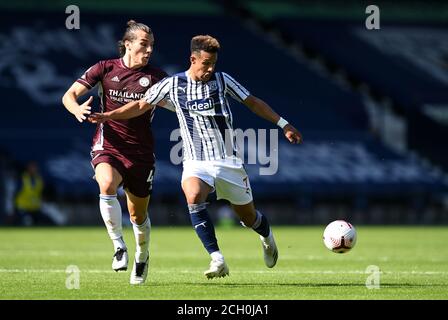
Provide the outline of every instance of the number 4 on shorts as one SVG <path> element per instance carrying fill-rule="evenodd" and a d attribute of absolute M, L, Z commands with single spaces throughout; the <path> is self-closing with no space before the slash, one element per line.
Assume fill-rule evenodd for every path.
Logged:
<path fill-rule="evenodd" d="M 152 169 L 149 174 L 147 181 L 148 182 L 152 183 L 154 176 L 154 169 Z"/>

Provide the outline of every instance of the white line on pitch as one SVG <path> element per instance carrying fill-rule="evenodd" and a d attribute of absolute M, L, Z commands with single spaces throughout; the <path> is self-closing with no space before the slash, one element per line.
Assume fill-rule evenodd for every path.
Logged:
<path fill-rule="evenodd" d="M 356 270 L 341 271 L 325 270 L 316 271 L 310 270 L 306 271 L 278 270 L 278 274 L 279 273 L 284 274 L 366 274 L 366 271 Z M 65 273 L 67 270 L 59 269 L 0 269 L 0 273 Z M 407 275 L 405 274 L 416 275 L 448 275 L 448 271 L 380 271 L 380 273 L 385 274 L 400 274 Z M 192 270 L 167 269 L 161 270 L 154 270 L 154 269 L 149 272 L 154 273 L 160 273 L 164 274 L 173 273 L 181 273 L 185 274 L 202 272 L 202 269 Z M 257 270 L 259 271 L 250 270 L 240 271 L 236 270 L 231 273 L 242 274 L 246 273 L 267 274 L 276 274 L 277 272 L 273 271 L 265 271 Z M 86 273 L 115 273 L 111 270 L 102 270 L 88 269 L 84 270 L 82 269 L 79 271 Z"/>

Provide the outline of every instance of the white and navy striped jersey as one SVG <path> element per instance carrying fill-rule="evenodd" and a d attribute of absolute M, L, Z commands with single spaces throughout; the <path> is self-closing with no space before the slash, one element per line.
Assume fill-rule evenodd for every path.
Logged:
<path fill-rule="evenodd" d="M 150 105 L 155 105 L 164 99 L 169 99 L 174 104 L 179 122 L 180 131 L 183 142 L 183 160 L 199 160 L 204 161 L 221 160 L 231 158 L 237 158 L 237 147 L 232 124 L 232 115 L 227 97 L 230 96 L 242 103 L 250 95 L 249 91 L 227 74 L 223 72 L 215 72 L 209 81 L 205 82 L 192 80 L 185 71 L 162 80 L 147 91 L 144 98 Z"/>

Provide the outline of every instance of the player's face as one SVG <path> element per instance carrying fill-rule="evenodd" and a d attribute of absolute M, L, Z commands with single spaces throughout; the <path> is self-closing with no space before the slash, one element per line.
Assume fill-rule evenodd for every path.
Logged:
<path fill-rule="evenodd" d="M 151 35 L 147 33 L 142 30 L 137 30 L 135 33 L 135 39 L 131 41 L 127 41 L 126 44 L 132 63 L 132 65 L 137 66 L 143 66 L 147 64 L 153 50 L 154 38 L 152 34 Z"/>
<path fill-rule="evenodd" d="M 212 53 L 206 52 L 201 50 L 199 54 L 193 54 L 191 57 L 191 61 L 192 65 L 193 73 L 196 79 L 204 82 L 208 81 L 211 77 L 214 71 L 216 65 L 217 59 L 217 53 Z"/>

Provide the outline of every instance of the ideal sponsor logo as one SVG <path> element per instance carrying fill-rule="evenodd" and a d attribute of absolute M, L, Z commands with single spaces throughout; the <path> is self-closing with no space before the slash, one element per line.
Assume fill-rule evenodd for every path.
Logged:
<path fill-rule="evenodd" d="M 188 110 L 193 111 L 205 111 L 210 110 L 214 108 L 214 104 L 212 99 L 210 98 L 206 98 L 208 99 L 201 99 L 189 101 L 187 101 L 186 105 Z"/>

